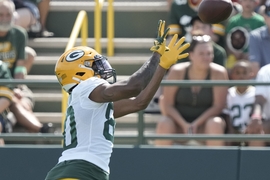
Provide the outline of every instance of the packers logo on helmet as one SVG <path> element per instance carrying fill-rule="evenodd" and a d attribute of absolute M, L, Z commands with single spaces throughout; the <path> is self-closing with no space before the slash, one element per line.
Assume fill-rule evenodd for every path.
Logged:
<path fill-rule="evenodd" d="M 84 51 L 82 50 L 77 50 L 73 51 L 67 55 L 66 60 L 69 61 L 74 61 L 80 58 L 84 55 Z"/>
<path fill-rule="evenodd" d="M 113 77 L 113 82 L 117 81 L 116 80 L 116 75 L 115 71 L 111 66 L 105 57 L 96 52 L 95 50 L 89 47 L 83 46 L 79 46 L 71 49 L 63 53 L 58 60 L 55 67 L 55 73 L 59 82 L 63 88 L 66 92 L 70 93 L 72 89 L 82 81 L 83 81 L 94 76 L 101 78 L 106 79 Z"/>

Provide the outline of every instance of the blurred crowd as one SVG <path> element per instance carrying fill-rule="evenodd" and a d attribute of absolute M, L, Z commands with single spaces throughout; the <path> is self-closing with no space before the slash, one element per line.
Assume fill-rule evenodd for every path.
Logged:
<path fill-rule="evenodd" d="M 0 79 L 24 79 L 31 69 L 36 55 L 36 51 L 27 45 L 28 38 L 39 37 L 51 37 L 55 34 L 46 30 L 46 21 L 49 8 L 49 0 L 0 0 Z M 0 86 L 0 132 L 12 132 L 15 125 L 19 125 L 26 129 L 29 132 L 40 132 L 44 133 L 48 132 L 51 127 L 51 124 L 42 124 L 34 114 L 33 112 L 34 104 L 33 93 L 26 85 L 22 84 L 18 85 L 14 85 Z M 4 144 L 4 140 L 0 140 L 0 144 Z"/>
<path fill-rule="evenodd" d="M 168 1 L 169 7 L 169 21 L 167 24 L 170 29 L 169 36 L 177 33 L 180 37 L 185 36 L 187 42 L 191 43 L 188 58 L 171 67 L 165 78 L 167 80 L 255 80 L 259 82 L 270 82 L 270 0 L 237 0 L 233 1 L 233 10 L 230 17 L 226 20 L 217 24 L 205 24 L 196 13 L 201 0 L 175 0 L 173 1 Z M 165 86 L 160 88 L 155 100 L 158 104 L 158 109 L 163 117 L 158 121 L 156 129 L 156 134 L 175 134 L 179 133 L 188 134 L 213 134 L 217 135 L 226 134 L 270 134 L 270 86 L 237 85 L 235 86 L 215 86 L 211 87 L 197 86 L 186 87 L 172 86 Z M 265 142 L 261 141 L 235 142 L 228 142 L 216 140 L 208 140 L 204 142 L 194 142 L 197 144 L 211 146 L 240 145 L 251 146 L 264 146 L 269 145 Z M 187 144 L 191 142 L 186 141 L 156 140 L 155 144 L 160 145 Z M 151 105 L 145 110 L 151 112 Z"/>
<path fill-rule="evenodd" d="M 234 0 L 231 16 L 225 21 L 217 24 L 205 24 L 197 14 L 198 6 L 202 0 L 168 0 L 169 20 L 166 25 L 170 28 L 169 37 L 176 33 L 180 37 L 184 36 L 191 45 L 188 50 L 190 56 L 170 68 L 164 79 L 169 80 L 255 80 L 259 82 L 270 82 L 270 0 Z M 235 86 L 215 86 L 211 87 L 195 86 L 188 87 L 168 86 L 160 87 L 153 102 L 158 105 L 152 109 L 153 103 L 147 108 L 145 112 L 161 112 L 162 118 L 157 122 L 156 134 L 172 134 L 176 133 L 195 134 L 270 134 L 270 86 L 237 85 Z M 31 69 L 36 55 L 35 50 L 27 45 L 28 38 L 45 37 L 53 37 L 54 33 L 47 30 L 46 25 L 50 0 L 0 0 L 0 79 L 24 79 Z M 0 132 L 12 132 L 13 127 L 18 124 L 22 126 L 29 132 L 50 132 L 51 125 L 41 123 L 33 112 L 34 105 L 33 92 L 24 84 L 15 86 L 0 86 Z M 212 146 L 240 145 L 236 143 L 214 140 L 196 143 Z M 157 140 L 154 144 L 159 145 L 186 144 L 190 142 L 164 140 Z M 266 146 L 266 142 L 258 141 L 240 142 L 250 146 Z M 5 144 L 2 139 L 0 144 Z"/>

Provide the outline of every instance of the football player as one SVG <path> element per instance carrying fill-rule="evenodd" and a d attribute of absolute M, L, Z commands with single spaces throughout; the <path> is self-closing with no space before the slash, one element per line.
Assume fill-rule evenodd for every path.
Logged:
<path fill-rule="evenodd" d="M 47 175 L 46 180 L 60 180 L 83 179 L 94 180 L 92 179 L 109 180 L 109 163 L 112 150 L 114 137 L 115 119 L 122 116 L 145 109 L 157 90 L 164 75 L 171 65 L 175 64 L 178 59 L 184 58 L 189 55 L 186 53 L 181 54 L 185 49 L 189 47 L 189 43 L 182 46 L 182 44 L 186 38 L 182 38 L 177 42 L 177 34 L 172 38 L 167 48 L 166 45 L 166 38 L 169 28 L 164 32 L 165 21 L 160 20 L 158 27 L 158 36 L 151 50 L 153 53 L 149 60 L 143 64 L 140 69 L 130 76 L 129 80 L 116 82 L 112 84 L 108 83 L 107 79 L 111 78 L 116 79 L 116 75 L 115 71 L 110 65 L 106 58 L 91 48 L 82 46 L 73 48 L 65 52 L 56 63 L 55 72 L 59 82 L 65 91 L 69 93 L 68 105 L 66 115 L 63 136 L 64 134 L 63 152 L 58 162 Z"/>

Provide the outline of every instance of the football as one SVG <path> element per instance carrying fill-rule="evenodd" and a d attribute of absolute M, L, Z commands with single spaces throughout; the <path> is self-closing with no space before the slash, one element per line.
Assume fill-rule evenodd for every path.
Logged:
<path fill-rule="evenodd" d="M 232 0 L 203 0 L 200 4 L 198 10 L 198 15 L 203 22 L 212 24 L 219 23 L 227 19 L 231 14 L 233 9 L 233 5 L 231 1 Z"/>

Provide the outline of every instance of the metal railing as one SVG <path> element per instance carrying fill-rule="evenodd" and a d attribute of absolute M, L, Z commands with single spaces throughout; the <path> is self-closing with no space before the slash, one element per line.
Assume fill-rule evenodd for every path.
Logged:
<path fill-rule="evenodd" d="M 95 0 L 94 20 L 94 30 L 95 46 L 95 50 L 101 54 L 102 52 L 101 44 L 102 30 L 102 9 L 104 1 L 105 0 Z M 113 42 L 114 36 L 114 11 L 113 0 L 108 0 L 107 9 L 107 40 L 108 38 L 107 47 L 107 56 L 113 56 L 114 54 L 114 40 Z"/>
<path fill-rule="evenodd" d="M 196 86 L 202 86 L 206 87 L 217 86 L 240 86 L 245 85 L 264 86 L 269 86 L 270 82 L 260 82 L 253 80 L 162 80 L 161 85 L 162 86 L 179 86 L 183 87 Z M 13 85 L 24 84 L 32 86 L 38 87 L 42 86 L 47 87 L 58 85 L 59 88 L 60 86 L 57 80 L 32 80 L 12 79 L 11 80 L 5 79 L 0 79 L 0 85 Z"/>
<path fill-rule="evenodd" d="M 178 134 L 156 135 L 144 135 L 144 112 L 140 110 L 138 120 L 138 135 L 115 135 L 115 138 L 128 139 L 133 138 L 137 138 L 137 145 L 144 144 L 148 140 L 161 139 L 186 140 L 190 140 L 192 139 L 200 141 L 201 140 L 221 140 L 240 141 L 259 140 L 270 141 L 270 135 L 207 135 L 203 134 L 189 135 Z M 253 80 L 239 81 L 219 81 L 215 80 L 195 81 L 185 80 L 181 81 L 173 80 L 163 80 L 161 84 L 163 86 L 178 86 L 187 87 L 192 85 L 205 86 L 211 86 L 215 85 L 222 86 L 245 85 L 270 85 L 270 82 L 257 82 Z M 78 14 L 77 18 L 74 24 L 69 40 L 65 49 L 66 50 L 74 47 L 76 40 L 80 33 L 82 42 L 81 45 L 87 45 L 88 31 L 88 19 L 86 11 L 82 10 Z M 35 140 L 45 139 L 52 140 L 62 140 L 62 135 L 51 134 L 17 133 L 12 133 L 10 134 L 0 134 L 0 138 L 11 141 L 18 140 L 28 141 Z M 113 56 L 114 52 L 114 46 L 113 42 L 114 34 L 114 13 L 113 0 L 108 0 L 107 19 L 107 36 L 108 40 L 107 49 L 107 56 Z M 104 0 L 95 0 L 95 19 L 94 23 L 95 49 L 101 54 L 101 46 L 100 42 L 102 30 L 102 9 Z M 15 84 L 25 84 L 29 86 L 46 87 L 52 87 L 59 86 L 58 81 L 50 80 L 8 80 L 0 79 L 0 85 Z M 62 107 L 62 112 L 66 111 L 67 105 L 67 100 L 68 94 L 62 90 L 63 94 Z M 62 125 L 63 124 L 65 116 L 63 112 Z"/>
<path fill-rule="evenodd" d="M 207 140 L 213 140 L 236 141 L 244 141 L 257 140 L 270 141 L 270 135 L 254 135 L 236 134 L 214 135 L 196 134 L 190 135 L 180 134 L 152 135 L 148 135 L 144 134 L 144 124 L 145 126 L 144 117 L 144 112 L 140 110 L 138 118 L 138 124 L 137 128 L 138 134 L 136 135 L 115 135 L 115 138 L 122 139 L 137 139 L 137 145 L 145 144 L 147 140 L 161 139 L 186 140 L 195 140 L 200 141 Z M 252 85 L 269 86 L 270 82 L 258 82 L 254 80 L 243 80 L 245 81 L 235 80 L 222 81 L 212 80 L 200 80 L 196 81 L 192 80 L 185 80 L 181 81 L 175 80 L 164 80 L 161 82 L 161 86 L 176 86 L 186 87 L 194 85 L 207 86 L 212 86 L 216 85 L 221 86 L 247 85 Z M 13 141 L 20 140 L 27 141 L 44 139 L 53 140 L 62 140 L 62 135 L 52 134 L 44 134 L 36 133 L 38 134 L 30 133 L 9 133 L 5 134 L 0 134 L 0 138 L 7 140 Z M 58 81 L 54 80 L 43 80 L 45 81 L 37 80 L 8 80 L 0 79 L 0 85 L 14 84 L 25 84 L 30 86 L 43 87 L 48 87 L 46 88 L 52 87 L 59 86 Z"/>
<path fill-rule="evenodd" d="M 270 142 L 270 135 L 266 134 L 265 135 L 259 134 L 232 134 L 218 135 L 196 134 L 167 134 L 159 135 L 154 134 L 150 135 L 144 135 L 143 138 L 143 142 L 140 142 L 137 135 L 115 135 L 114 137 L 117 139 L 137 139 L 138 141 L 138 145 L 144 145 L 146 140 L 154 140 L 159 139 L 166 140 L 170 139 L 171 140 L 195 140 L 197 141 L 214 140 L 232 141 L 236 142 L 240 141 L 245 141 L 260 140 Z M 0 138 L 3 138 L 4 140 L 11 141 L 31 141 L 44 140 L 55 141 L 59 141 L 63 140 L 63 136 L 59 134 L 49 133 L 2 133 L 4 134 L 0 134 Z"/>
<path fill-rule="evenodd" d="M 87 46 L 88 30 L 88 17 L 86 11 L 83 10 L 78 13 L 78 14 L 71 32 L 69 40 L 66 46 L 65 51 L 69 50 L 69 49 L 73 48 L 80 33 L 81 39 L 81 45 L 83 46 Z M 62 114 L 63 112 L 62 121 L 62 128 L 63 130 L 64 119 L 65 121 L 65 116 L 64 112 L 66 111 L 67 105 L 68 94 L 62 89 L 63 98 L 62 99 Z"/>

